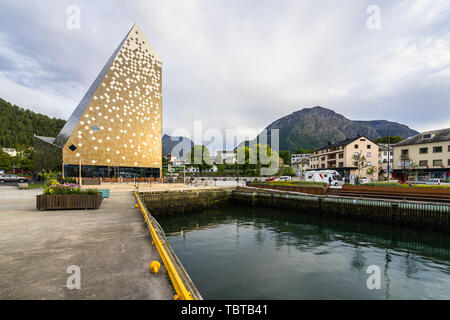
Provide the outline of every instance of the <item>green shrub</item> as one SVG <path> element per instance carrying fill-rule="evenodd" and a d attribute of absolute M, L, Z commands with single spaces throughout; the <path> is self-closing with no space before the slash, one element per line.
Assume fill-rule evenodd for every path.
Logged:
<path fill-rule="evenodd" d="M 86 189 L 88 190 L 83 190 L 82 193 L 87 194 L 97 194 L 100 192 L 96 189 Z"/>
<path fill-rule="evenodd" d="M 66 178 L 62 180 L 62 183 L 65 184 L 76 184 L 76 179 L 74 178 Z"/>
<path fill-rule="evenodd" d="M 54 184 L 57 182 L 59 174 L 59 172 L 55 171 L 48 171 L 43 170 L 41 174 L 43 178 L 44 182 L 47 186 Z"/>
<path fill-rule="evenodd" d="M 50 185 L 47 185 L 44 189 L 43 193 L 49 195 L 60 195 L 81 194 L 99 194 L 98 190 L 94 189 L 81 190 L 79 185 L 73 184 L 59 184 L 58 182 L 54 182 Z"/>

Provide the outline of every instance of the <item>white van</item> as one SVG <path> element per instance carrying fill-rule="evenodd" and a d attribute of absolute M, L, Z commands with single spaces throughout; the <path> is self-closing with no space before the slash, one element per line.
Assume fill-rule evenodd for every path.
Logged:
<path fill-rule="evenodd" d="M 338 186 L 340 181 L 340 177 L 338 172 L 334 170 L 322 170 L 320 171 L 310 171 L 306 173 L 306 181 L 317 182 L 327 183 L 331 185 L 332 186 Z M 330 181 L 330 176 L 331 178 L 331 184 Z"/>

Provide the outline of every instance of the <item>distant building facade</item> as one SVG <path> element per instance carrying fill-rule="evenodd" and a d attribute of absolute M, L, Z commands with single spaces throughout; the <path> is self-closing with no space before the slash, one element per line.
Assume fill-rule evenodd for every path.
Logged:
<path fill-rule="evenodd" d="M 378 157 L 379 149 L 378 145 L 366 137 L 361 136 L 350 139 L 347 139 L 333 144 L 331 143 L 313 152 L 310 156 L 310 170 L 337 170 L 344 178 L 350 178 L 351 175 L 356 176 L 358 175 L 358 168 L 354 165 L 353 156 L 355 155 L 362 154 L 366 159 L 366 163 L 368 167 L 375 166 L 378 168 Z M 374 180 L 378 180 L 378 171 L 372 176 L 367 175 L 367 168 L 363 168 L 359 174 L 362 177 L 369 177 Z"/>
<path fill-rule="evenodd" d="M 293 164 L 299 162 L 303 159 L 308 159 L 309 161 L 310 154 L 292 154 L 291 157 L 291 164 Z"/>
<path fill-rule="evenodd" d="M 379 169 L 379 178 L 382 179 L 388 179 L 387 175 L 388 167 L 388 163 L 389 165 L 389 169 L 391 177 L 392 177 L 393 167 L 393 148 L 391 145 L 389 148 L 387 144 L 379 144 L 379 155 L 378 159 Z"/>
<path fill-rule="evenodd" d="M 450 128 L 445 129 L 425 132 L 407 139 L 398 143 L 393 146 L 394 152 L 394 174 L 396 179 L 405 180 L 407 176 L 414 175 L 417 180 L 426 180 L 432 178 L 437 178 L 446 181 L 450 180 Z"/>
<path fill-rule="evenodd" d="M 119 177 L 123 176 L 148 177 L 160 177 L 162 170 L 162 84 L 161 80 L 162 62 L 138 26 L 134 26 L 110 58 L 64 127 L 56 138 L 35 136 L 34 142 L 35 152 L 35 170 L 64 170 L 64 177 L 78 177 L 80 166 L 83 177 Z"/>
<path fill-rule="evenodd" d="M 215 162 L 218 164 L 227 164 L 232 165 L 236 164 L 237 160 L 237 155 L 236 151 L 217 151 L 216 156 Z"/>
<path fill-rule="evenodd" d="M 305 158 L 305 157 L 293 163 L 292 164 L 292 168 L 293 166 L 295 176 L 302 178 L 300 179 L 305 179 L 305 175 L 308 170 L 310 170 L 310 163 L 309 158 Z"/>

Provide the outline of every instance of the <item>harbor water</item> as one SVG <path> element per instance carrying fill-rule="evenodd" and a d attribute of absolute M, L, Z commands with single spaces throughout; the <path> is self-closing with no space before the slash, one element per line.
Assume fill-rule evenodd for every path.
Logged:
<path fill-rule="evenodd" d="M 204 298 L 209 299 L 404 299 L 450 299 L 450 234 L 431 232 L 387 225 L 374 224 L 344 219 L 326 218 L 304 212 L 289 212 L 270 209 L 239 207 L 231 207 L 194 213 L 158 217 L 159 222 L 165 231 L 170 244 Z"/>

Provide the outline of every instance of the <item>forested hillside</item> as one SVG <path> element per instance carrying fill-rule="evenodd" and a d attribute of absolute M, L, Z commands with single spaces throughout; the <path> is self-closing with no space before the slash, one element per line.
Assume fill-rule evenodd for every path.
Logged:
<path fill-rule="evenodd" d="M 0 147 L 12 147 L 14 148 L 20 145 L 33 146 L 33 134 L 41 136 L 56 137 L 65 123 L 65 120 L 53 118 L 18 107 L 0 98 Z"/>

